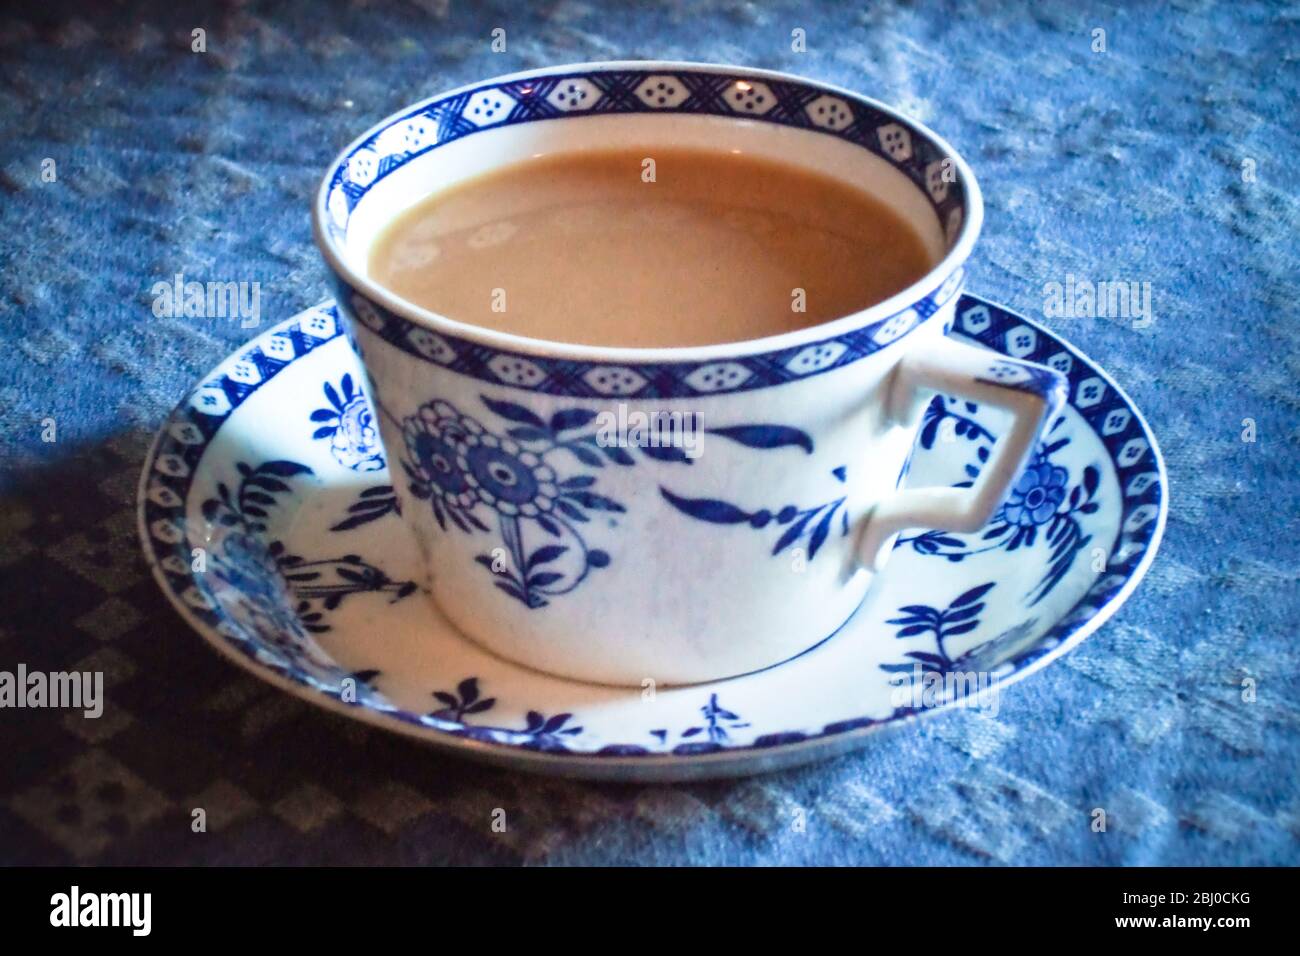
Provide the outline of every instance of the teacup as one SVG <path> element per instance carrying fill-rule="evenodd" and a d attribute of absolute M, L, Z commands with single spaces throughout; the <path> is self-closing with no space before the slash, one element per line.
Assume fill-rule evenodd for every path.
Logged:
<path fill-rule="evenodd" d="M 834 634 L 861 604 L 897 533 L 912 526 L 971 533 L 988 521 L 1031 452 L 1045 422 L 1064 396 L 1065 379 L 1049 368 L 989 353 L 945 338 L 983 215 L 980 193 L 967 163 L 937 135 L 879 103 L 822 83 L 774 72 L 689 63 L 617 62 L 554 67 L 506 76 L 440 94 L 384 120 L 345 149 L 329 168 L 314 208 L 315 237 L 330 268 L 363 365 L 403 516 L 425 555 L 429 590 L 439 609 L 468 637 L 504 658 L 564 677 L 616 685 L 687 684 L 742 674 L 787 660 Z M 383 228 L 414 203 L 461 180 L 539 153 L 654 143 L 747 151 L 841 178 L 884 200 L 919 232 L 936 265 L 905 291 L 858 313 L 786 334 L 723 345 L 647 349 L 582 346 L 522 337 L 440 316 L 403 301 L 367 277 L 368 252 Z M 1009 424 L 970 487 L 899 488 L 922 411 L 931 391 L 1005 408 Z"/>

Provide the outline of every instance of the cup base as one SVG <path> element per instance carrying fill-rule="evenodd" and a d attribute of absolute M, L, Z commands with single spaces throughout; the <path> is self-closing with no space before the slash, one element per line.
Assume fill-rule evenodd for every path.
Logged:
<path fill-rule="evenodd" d="M 645 690 L 645 679 L 633 681 L 601 680 L 537 666 L 519 658 L 504 654 L 472 635 L 437 599 L 432 588 L 425 588 L 423 594 L 431 610 L 462 639 L 495 659 L 540 675 L 572 683 L 588 684 L 595 687 Z M 831 640 L 845 628 L 868 598 L 870 591 L 869 586 L 850 614 L 829 633 L 793 654 L 760 666 L 731 673 L 711 675 L 688 681 L 657 681 L 654 686 L 663 689 L 686 688 L 746 677 L 782 666 L 811 652 Z"/>

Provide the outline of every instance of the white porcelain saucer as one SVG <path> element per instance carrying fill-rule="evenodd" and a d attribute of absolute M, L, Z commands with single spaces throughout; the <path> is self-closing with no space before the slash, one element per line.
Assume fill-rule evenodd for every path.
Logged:
<path fill-rule="evenodd" d="M 332 303 L 322 303 L 261 335 L 206 376 L 164 424 L 145 463 L 139 490 L 139 521 L 144 550 L 163 591 L 193 628 L 239 666 L 310 701 L 472 758 L 534 771 L 618 780 L 677 780 L 739 775 L 790 766 L 858 748 L 874 733 L 952 705 L 989 703 L 993 694 L 1063 654 L 1102 624 L 1129 597 L 1154 557 L 1166 518 L 1166 475 L 1152 433 L 1132 402 L 1096 364 L 1041 326 L 972 295 L 962 298 L 953 334 L 1006 354 L 1053 365 L 1071 379 L 1070 406 L 1057 417 L 1030 467 L 989 527 L 973 536 L 918 529 L 904 534 L 865 603 L 839 633 L 791 661 L 748 676 L 684 688 L 619 689 L 571 682 L 530 671 L 491 656 L 453 631 L 417 586 L 417 555 L 398 516 L 370 411 L 357 389 L 363 375 Z M 926 412 L 908 477 L 922 484 L 967 482 L 977 474 L 1000 423 L 996 412 L 939 396 Z"/>

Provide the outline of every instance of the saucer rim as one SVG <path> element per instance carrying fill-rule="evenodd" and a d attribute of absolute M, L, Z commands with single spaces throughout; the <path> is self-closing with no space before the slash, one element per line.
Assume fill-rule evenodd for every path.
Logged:
<path fill-rule="evenodd" d="M 243 654 L 192 611 L 172 585 L 152 546 L 146 506 L 149 484 L 157 455 L 170 426 L 181 419 L 192 398 L 228 366 L 238 362 L 254 343 L 274 335 L 307 315 L 336 306 L 329 298 L 297 312 L 237 347 L 195 382 L 163 420 L 144 459 L 136 497 L 137 530 L 147 564 L 160 589 L 185 622 L 225 659 L 264 681 L 314 705 L 430 745 L 447 754 L 498 766 L 569 778 L 633 782 L 667 782 L 743 776 L 771 772 L 847 753 L 864 745 L 867 738 L 910 725 L 917 720 L 972 703 L 968 700 L 951 701 L 838 731 L 821 730 L 797 740 L 759 745 L 755 743 L 698 753 L 653 753 L 633 754 L 535 750 L 510 741 L 476 739 L 431 726 L 412 723 L 359 702 L 349 704 L 326 692 L 282 675 Z M 964 290 L 956 304 L 992 306 L 1037 330 L 1082 362 L 1111 388 L 1134 417 L 1149 446 L 1161 489 L 1154 528 L 1141 557 L 1112 597 L 1059 642 L 997 681 L 999 690 L 1019 682 L 1077 647 L 1109 620 L 1130 597 L 1148 571 L 1162 542 L 1168 515 L 1168 479 L 1164 459 L 1149 423 L 1137 404 L 1100 364 L 1055 332 L 1016 311 Z M 195 466 L 196 472 L 229 414 L 205 441 L 205 447 Z M 1067 620 L 1086 598 L 1086 594 L 1057 617 L 1058 622 Z M 699 685 L 717 687 L 721 680 Z"/>

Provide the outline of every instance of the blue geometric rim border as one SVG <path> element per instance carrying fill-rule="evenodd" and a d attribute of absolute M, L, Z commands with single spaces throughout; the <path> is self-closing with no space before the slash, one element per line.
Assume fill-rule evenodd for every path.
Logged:
<path fill-rule="evenodd" d="M 652 69 L 610 68 L 495 81 L 420 105 L 359 142 L 337 165 L 328 189 L 326 228 L 337 241 L 346 233 L 346 223 L 360 200 L 388 175 L 422 155 L 474 133 L 519 124 L 592 114 L 671 113 L 736 117 L 831 135 L 865 149 L 906 175 L 926 197 L 951 244 L 962 223 L 967 193 L 958 168 L 944 165 L 948 155 L 928 137 L 851 94 L 832 91 L 810 82 L 676 64 Z M 910 332 L 955 294 L 963 274 L 959 265 L 918 303 L 870 325 L 827 340 L 727 361 L 659 363 L 629 366 L 563 360 L 492 349 L 469 340 L 434 332 L 387 310 L 335 275 L 336 296 L 351 305 L 358 318 L 388 343 L 409 354 L 482 380 L 536 391 L 571 396 L 661 398 L 692 397 L 766 387 L 838 368 L 869 355 Z"/>
<path fill-rule="evenodd" d="M 236 408 L 289 364 L 341 334 L 342 323 L 336 305 L 325 302 L 267 332 L 226 372 L 207 376 L 173 412 L 160 431 L 144 465 L 139 494 L 139 532 L 160 587 L 184 617 L 230 653 L 252 659 L 255 672 L 278 682 L 331 708 L 370 710 L 373 722 L 435 742 L 445 736 L 469 739 L 487 748 L 479 753 L 517 756 L 531 741 L 522 734 L 515 740 L 499 731 L 403 710 L 383 700 L 379 692 L 356 689 L 353 701 L 297 667 L 256 657 L 255 642 L 229 635 L 223 615 L 184 597 L 192 584 L 190 544 L 184 528 L 191 481 L 209 444 Z M 986 346 L 1056 368 L 1069 379 L 1071 404 L 1103 443 L 1115 469 L 1124 500 L 1119 535 L 1102 577 L 1033 647 L 998 666 L 994 686 L 1002 686 L 1041 667 L 1098 628 L 1137 585 L 1153 557 L 1166 521 L 1165 468 L 1142 416 L 1115 384 L 1074 348 L 1026 318 L 969 294 L 958 303 L 958 332 Z M 884 718 L 859 718 L 830 723 L 817 732 L 799 731 L 764 735 L 748 745 L 686 744 L 667 752 L 649 750 L 640 745 L 609 745 L 596 752 L 530 751 L 541 761 L 632 759 L 639 764 L 794 747 L 880 730 L 946 708 L 903 706 Z"/>
<path fill-rule="evenodd" d="M 944 178 L 944 151 L 928 138 L 852 94 L 835 92 L 812 82 L 683 64 L 662 64 L 657 69 L 591 68 L 569 73 L 493 81 L 421 104 L 363 140 L 340 163 L 329 185 L 346 199 L 346 214 L 379 181 L 417 156 L 480 131 L 524 123 L 595 114 L 670 113 L 722 116 L 776 124 L 831 135 L 868 150 L 904 173 L 925 193 L 939 220 L 950 233 L 956 230 L 951 217 L 965 205 L 965 189 L 960 177 Z M 345 231 L 333 218 L 326 226 L 336 238 Z"/>
<path fill-rule="evenodd" d="M 757 389 L 808 378 L 853 363 L 900 339 L 939 309 L 957 290 L 963 273 L 959 267 L 941 287 L 901 313 L 829 339 L 770 352 L 722 360 L 619 364 L 557 358 L 506 351 L 420 326 L 351 291 L 351 287 L 336 278 L 339 295 L 349 295 L 355 317 L 387 343 L 412 356 L 479 380 L 535 392 L 571 397 L 661 399 L 704 396 Z"/>

